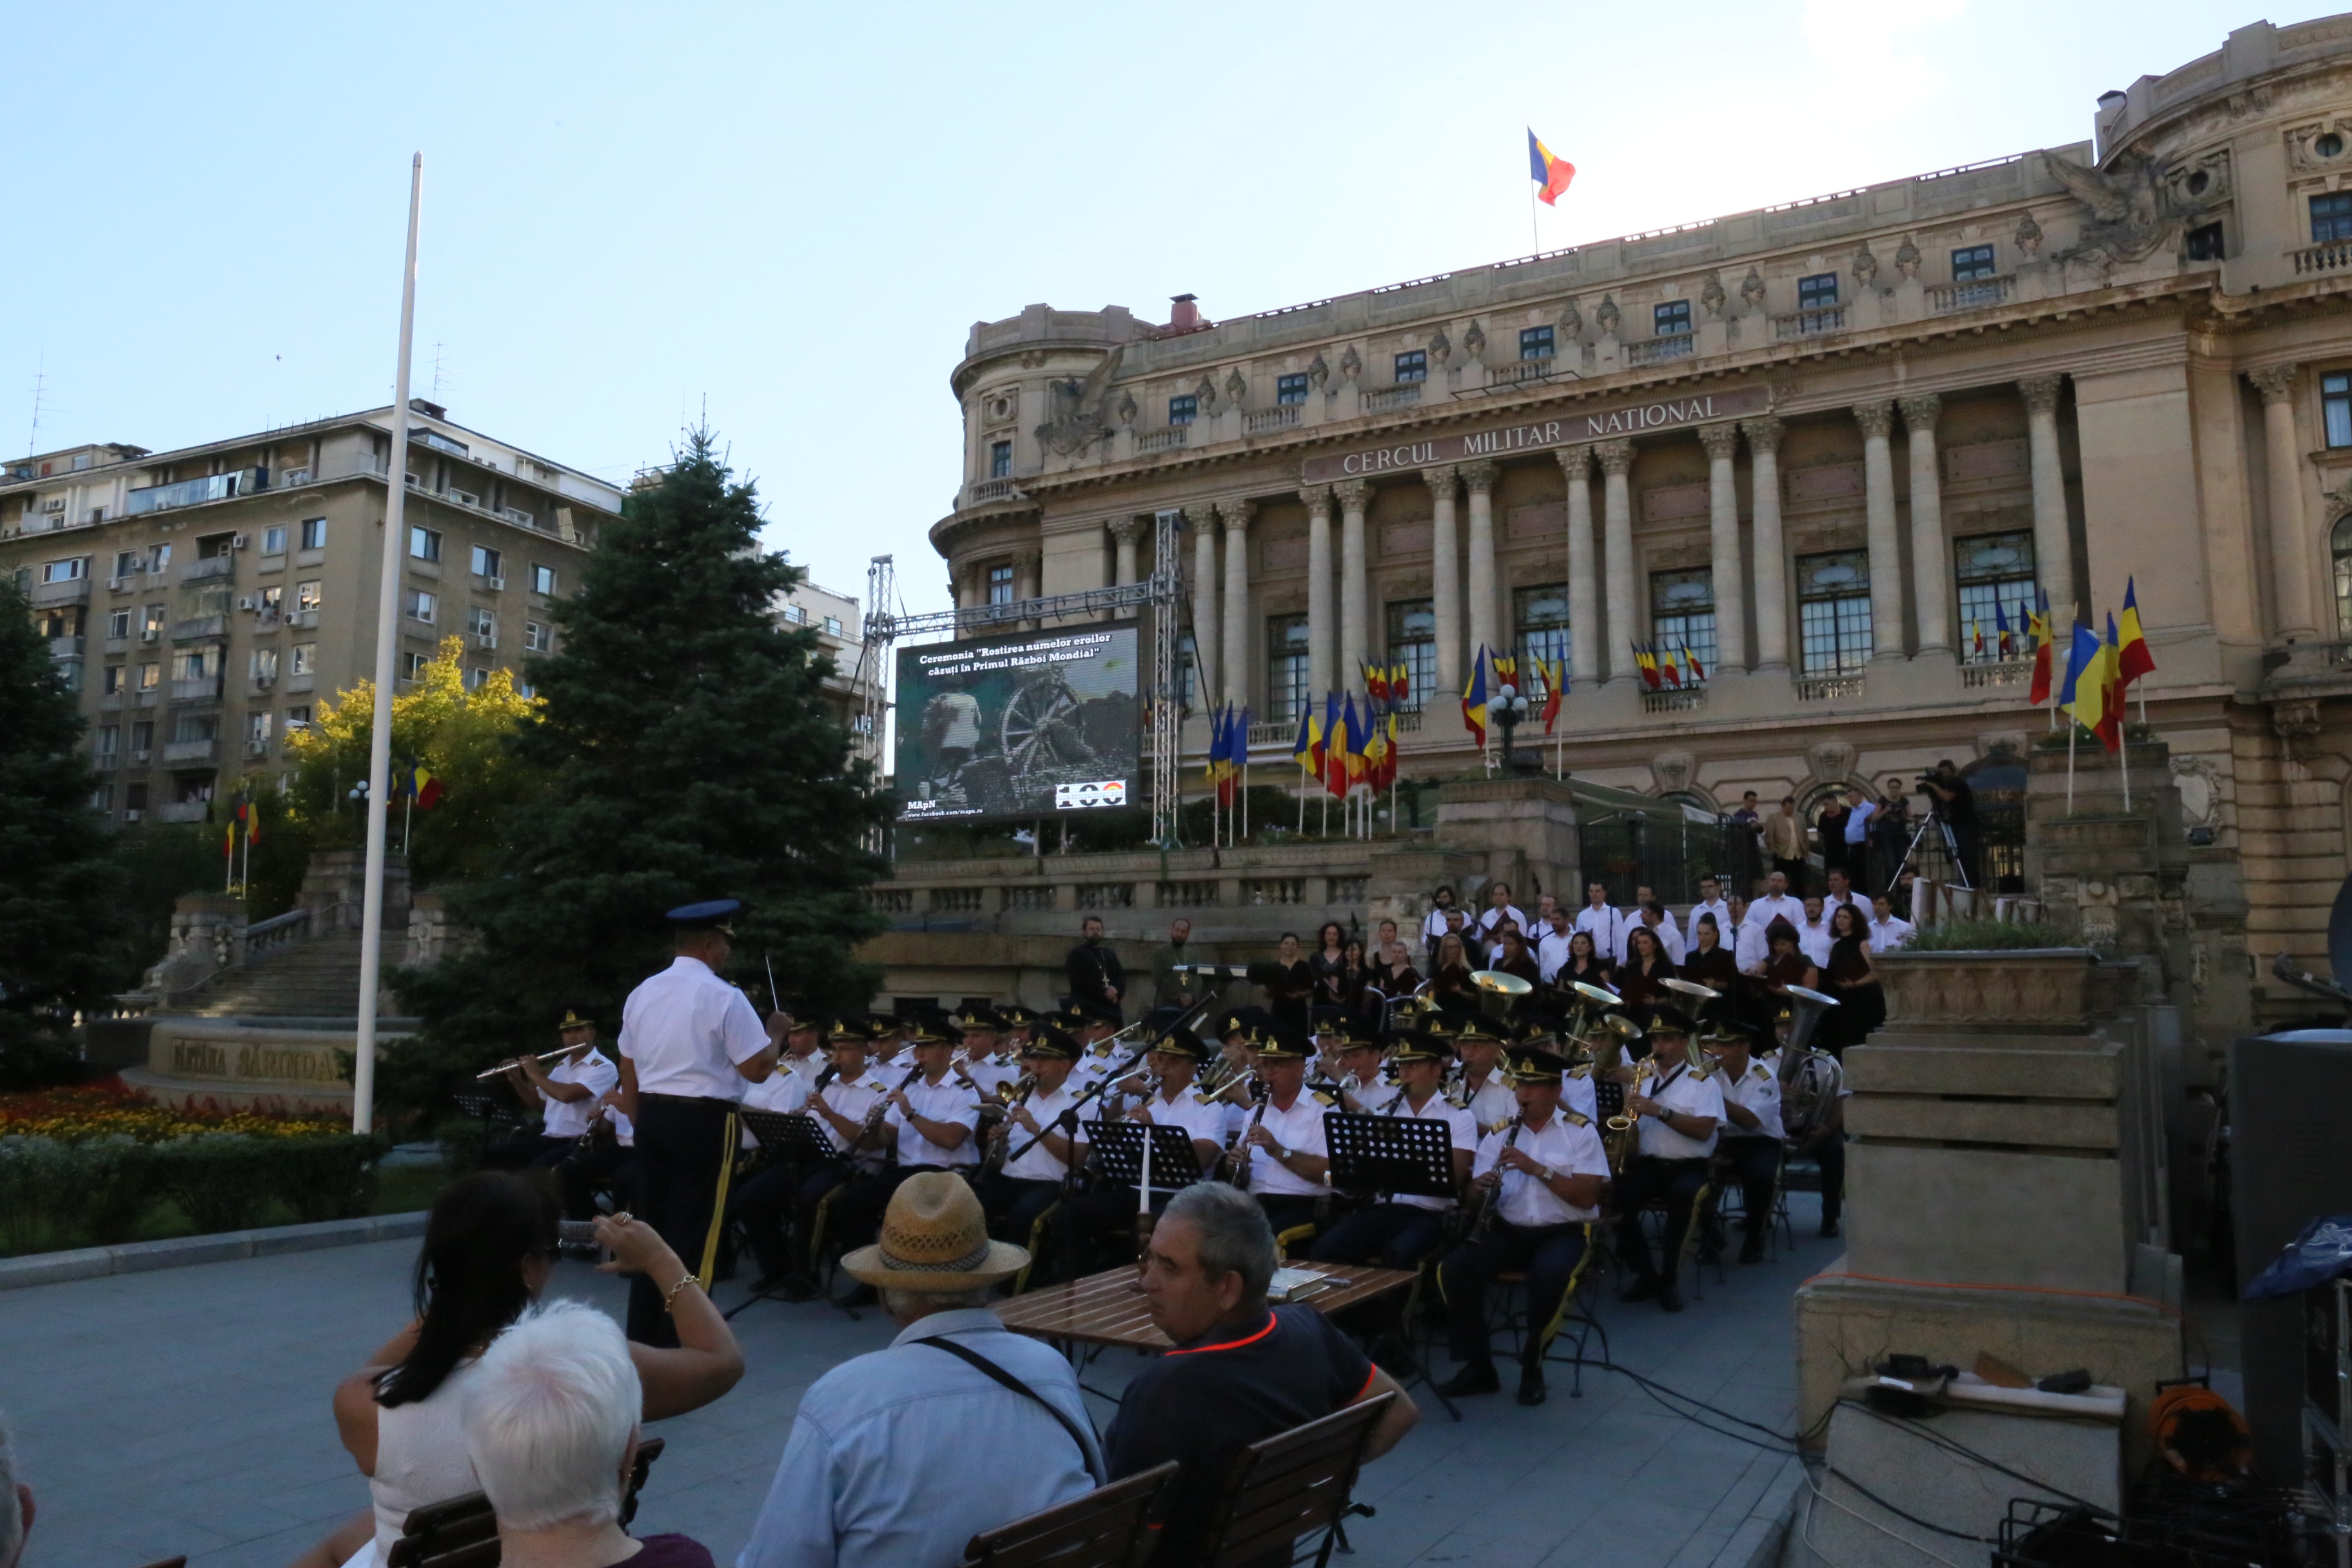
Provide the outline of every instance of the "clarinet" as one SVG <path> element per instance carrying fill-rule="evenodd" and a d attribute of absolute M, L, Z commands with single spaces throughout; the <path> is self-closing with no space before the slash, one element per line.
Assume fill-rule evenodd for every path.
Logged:
<path fill-rule="evenodd" d="M 1501 1180 L 1504 1173 L 1499 1158 L 1495 1172 L 1496 1178 L 1495 1187 L 1482 1205 L 1477 1220 L 1473 1229 L 1474 1238 L 1483 1238 L 1490 1233 L 1500 1199 Z M 1502 1152 L 1507 1152 L 1514 1148 L 1524 1125 L 1524 1112 L 1514 1116 L 1506 1135 Z"/>
<path fill-rule="evenodd" d="M 890 1095 L 885 1094 L 875 1105 L 868 1113 L 857 1142 L 862 1145 L 882 1123 L 889 1107 Z M 901 1093 L 921 1077 L 922 1069 L 919 1066 L 910 1069 L 894 1092 Z"/>
<path fill-rule="evenodd" d="M 1259 1098 L 1247 1126 L 1236 1142 L 1233 1184 L 1245 1192 L 1249 1189 L 1253 1149 L 1248 1138 L 1259 1126 L 1271 1098 L 1269 1091 Z"/>

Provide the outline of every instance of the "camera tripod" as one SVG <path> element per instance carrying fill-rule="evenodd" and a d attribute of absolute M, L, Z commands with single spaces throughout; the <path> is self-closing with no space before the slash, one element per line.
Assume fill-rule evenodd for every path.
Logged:
<path fill-rule="evenodd" d="M 1931 802 L 1927 816 L 1914 833 L 1903 856 L 1895 868 L 1889 883 L 1890 889 L 1899 885 L 1900 877 L 1906 868 L 1911 868 L 1920 845 L 1931 826 L 1937 829 L 1955 873 L 1956 884 L 1960 889 L 1974 891 L 1966 864 L 1960 853 L 1956 835 L 1938 805 Z"/>

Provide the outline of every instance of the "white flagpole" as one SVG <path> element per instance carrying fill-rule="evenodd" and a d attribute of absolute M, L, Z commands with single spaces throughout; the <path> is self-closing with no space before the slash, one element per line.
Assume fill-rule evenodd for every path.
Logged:
<path fill-rule="evenodd" d="M 392 738 L 392 720 L 404 513 L 406 459 L 410 426 L 409 399 L 422 184 L 422 152 L 414 154 L 398 344 L 377 611 L 361 963 L 353 1076 L 352 1129 L 362 1135 L 372 1131 L 383 923 L 383 897 Z"/>

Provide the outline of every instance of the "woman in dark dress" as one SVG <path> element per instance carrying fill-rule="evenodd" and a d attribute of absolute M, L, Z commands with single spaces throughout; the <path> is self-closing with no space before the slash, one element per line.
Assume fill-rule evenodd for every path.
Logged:
<path fill-rule="evenodd" d="M 1648 1009 L 1669 995 L 1662 982 L 1676 975 L 1676 968 L 1668 958 L 1655 931 L 1647 926 L 1636 925 L 1628 934 L 1628 957 L 1617 973 L 1617 991 L 1638 1021 L 1646 1022 Z"/>
<path fill-rule="evenodd" d="M 1265 983 L 1269 1014 L 1277 1025 L 1305 1034 L 1309 1026 L 1309 1005 L 1317 990 L 1317 981 L 1307 960 L 1302 956 L 1297 934 L 1285 931 L 1279 940 L 1276 966 L 1280 973 Z"/>
<path fill-rule="evenodd" d="M 1693 946 L 1686 952 L 1681 977 L 1706 985 L 1727 998 L 1735 995 L 1738 976 L 1734 952 L 1722 942 L 1720 930 L 1712 912 L 1698 915 L 1694 930 Z M 1721 1017 L 1727 1015 L 1719 1008 L 1714 1016 Z"/>
<path fill-rule="evenodd" d="M 1327 922 L 1319 929 L 1316 947 L 1307 959 L 1318 986 L 1315 1005 L 1333 1005 L 1336 1000 L 1336 978 L 1344 965 L 1344 931 L 1339 923 Z"/>
<path fill-rule="evenodd" d="M 1341 963 L 1336 972 L 1318 978 L 1319 1002 L 1342 1007 L 1352 1016 L 1364 1016 L 1368 1001 L 1367 989 L 1373 983 L 1374 974 L 1367 963 L 1362 941 L 1351 939 L 1343 944 Z M 1377 1010 L 1375 1000 L 1370 1005 Z"/>
<path fill-rule="evenodd" d="M 1392 1001 L 1412 995 L 1423 983 L 1423 977 L 1412 963 L 1410 948 L 1402 940 L 1391 944 L 1373 971 L 1373 985 Z"/>
<path fill-rule="evenodd" d="M 1766 929 L 1768 953 L 1761 974 L 1751 978 L 1756 1014 L 1760 1021 L 1769 1025 L 1790 1003 L 1789 987 L 1794 985 L 1819 990 L 1821 978 L 1815 965 L 1801 952 L 1796 926 L 1783 918 L 1774 917 Z"/>
<path fill-rule="evenodd" d="M 1441 1003 L 1448 1001 L 1475 1003 L 1479 994 L 1471 978 L 1472 969 L 1464 942 L 1456 933 L 1449 932 L 1440 940 L 1434 962 L 1432 993 Z"/>
<path fill-rule="evenodd" d="M 1568 957 L 1555 975 L 1553 984 L 1556 991 L 1572 995 L 1571 983 L 1581 982 L 1613 989 L 1612 966 L 1600 954 L 1591 931 L 1578 931 L 1570 935 Z M 1576 1005 L 1576 1002 L 1569 1001 L 1566 1005 Z"/>
<path fill-rule="evenodd" d="M 1532 985 L 1540 983 L 1539 966 L 1522 936 L 1515 927 L 1505 931 L 1490 952 L 1490 964 L 1493 969 L 1524 979 Z"/>
<path fill-rule="evenodd" d="M 1840 905 L 1831 918 L 1832 950 L 1824 975 L 1826 991 L 1842 1004 L 1827 1013 L 1821 1023 L 1815 1043 L 1841 1058 L 1845 1047 L 1862 1043 L 1885 1018 L 1884 992 L 1873 963 L 1865 927 L 1853 905 Z"/>

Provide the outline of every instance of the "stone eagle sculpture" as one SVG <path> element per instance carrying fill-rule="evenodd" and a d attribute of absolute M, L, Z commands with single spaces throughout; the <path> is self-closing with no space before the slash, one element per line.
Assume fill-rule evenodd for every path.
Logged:
<path fill-rule="evenodd" d="M 2125 263 L 2140 260 L 2179 235 L 2185 216 L 2176 208 L 2156 164 L 2143 154 L 2133 149 L 2123 153 L 2106 171 L 2079 164 L 2047 150 L 2042 154 L 2048 171 L 2091 213 L 2077 243 L 2065 256 Z"/>
<path fill-rule="evenodd" d="M 1124 345 L 1113 348 L 1083 379 L 1058 379 L 1048 384 L 1049 418 L 1036 428 L 1035 435 L 1056 455 L 1068 456 L 1111 434 L 1108 404 L 1111 384 L 1123 357 Z"/>

